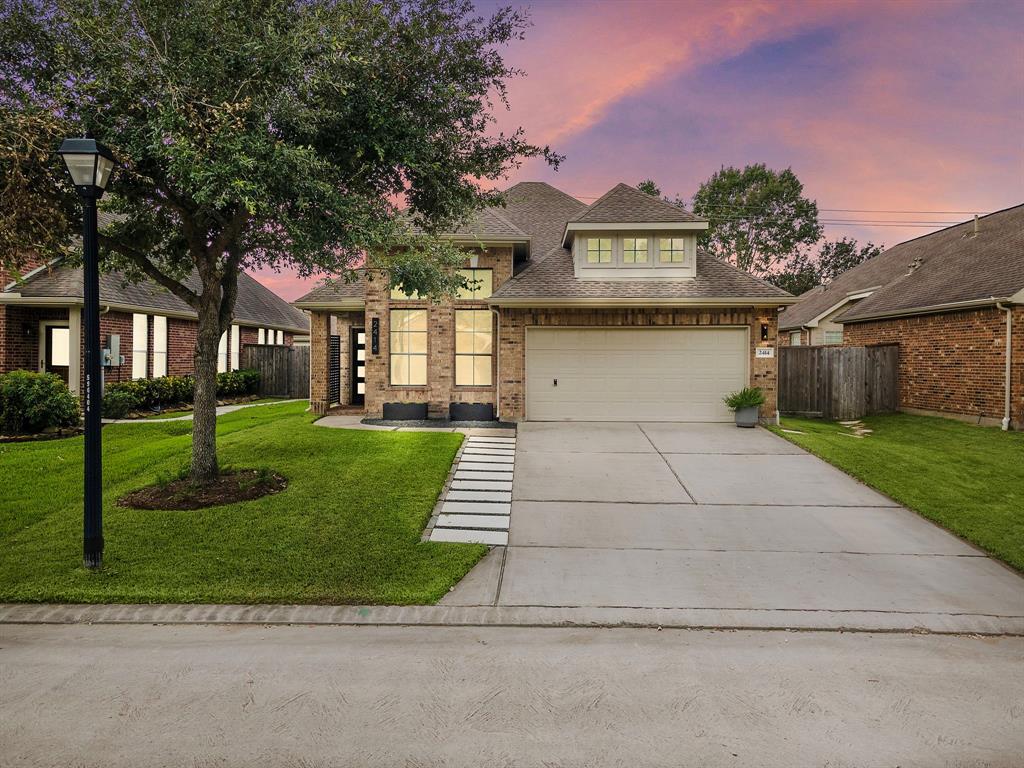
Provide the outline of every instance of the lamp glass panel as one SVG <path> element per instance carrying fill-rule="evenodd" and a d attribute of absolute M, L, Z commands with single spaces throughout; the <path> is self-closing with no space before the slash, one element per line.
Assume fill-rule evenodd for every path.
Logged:
<path fill-rule="evenodd" d="M 96 186 L 102 189 L 105 189 L 109 180 L 111 172 L 113 168 L 113 161 L 101 155 L 97 156 L 96 181 Z"/>
<path fill-rule="evenodd" d="M 88 154 L 63 154 L 62 156 L 72 178 L 73 182 L 76 186 L 92 186 L 94 177 L 96 155 L 90 153 Z"/>

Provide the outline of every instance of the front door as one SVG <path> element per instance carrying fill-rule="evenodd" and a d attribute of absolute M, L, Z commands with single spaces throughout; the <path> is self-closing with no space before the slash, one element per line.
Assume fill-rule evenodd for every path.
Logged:
<path fill-rule="evenodd" d="M 351 395 L 350 402 L 354 405 L 363 405 L 365 400 L 365 328 L 354 328 L 351 330 L 350 347 L 352 352 L 351 369 Z"/>
<path fill-rule="evenodd" d="M 70 351 L 70 330 L 68 326 L 45 324 L 41 328 L 40 370 L 44 372 L 59 375 L 67 384 L 69 381 Z"/>

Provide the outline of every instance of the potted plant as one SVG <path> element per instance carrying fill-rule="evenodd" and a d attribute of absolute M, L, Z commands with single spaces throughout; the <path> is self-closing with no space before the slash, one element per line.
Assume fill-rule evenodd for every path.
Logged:
<path fill-rule="evenodd" d="M 738 427 L 754 428 L 758 422 L 759 407 L 765 402 L 764 392 L 758 387 L 748 387 L 730 394 L 724 399 L 726 405 L 735 412 L 735 422 Z"/>

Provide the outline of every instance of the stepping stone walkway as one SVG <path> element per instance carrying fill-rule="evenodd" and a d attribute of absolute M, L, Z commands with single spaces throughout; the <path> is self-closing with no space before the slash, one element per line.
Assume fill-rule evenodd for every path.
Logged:
<path fill-rule="evenodd" d="M 508 537 L 516 441 L 516 437 L 472 436 L 467 438 L 455 469 L 453 479 L 441 505 L 440 512 L 429 537 L 431 541 L 478 543 L 493 545 L 507 545 Z"/>

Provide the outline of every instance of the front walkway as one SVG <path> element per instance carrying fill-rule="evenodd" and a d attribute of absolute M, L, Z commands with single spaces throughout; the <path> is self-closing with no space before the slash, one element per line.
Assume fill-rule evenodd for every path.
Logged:
<path fill-rule="evenodd" d="M 724 613 L 738 626 L 847 626 L 870 629 L 940 625 L 969 628 L 990 622 L 1018 628 L 1024 618 L 1024 579 L 978 550 L 802 450 L 764 430 L 742 430 L 723 424 L 528 423 L 520 425 L 508 549 L 496 549 L 441 602 L 445 605 L 575 609 L 582 611 L 681 611 L 709 617 L 706 626 L 719 625 Z"/>

